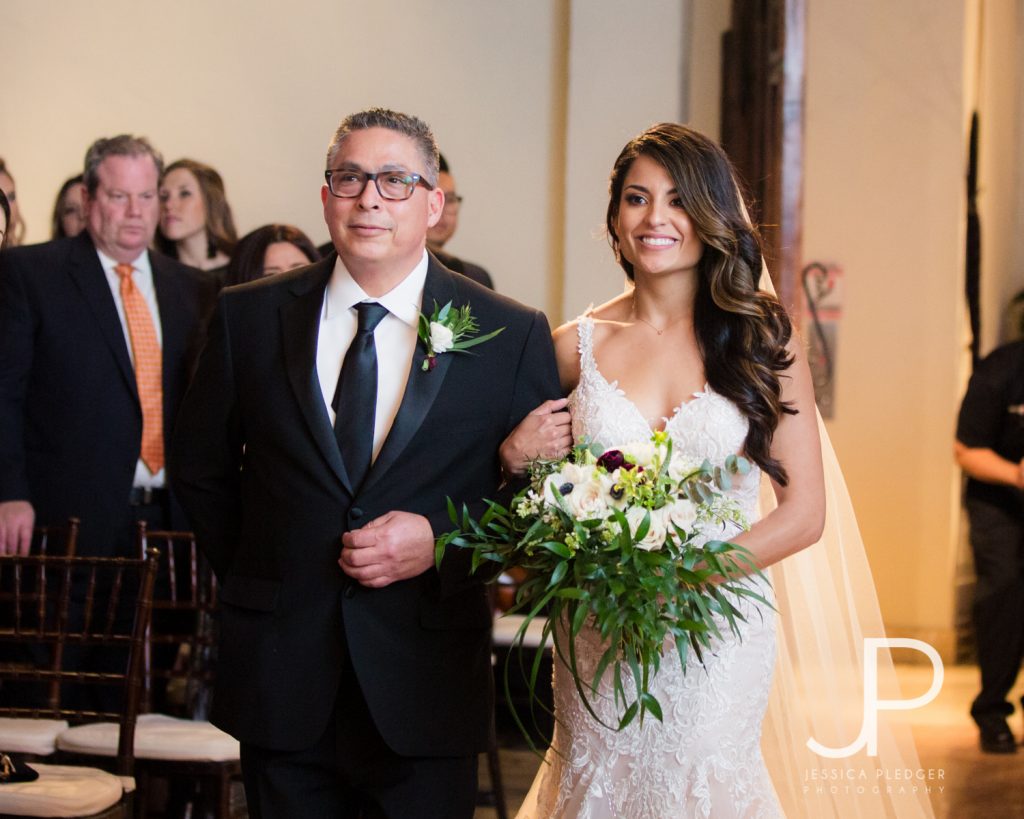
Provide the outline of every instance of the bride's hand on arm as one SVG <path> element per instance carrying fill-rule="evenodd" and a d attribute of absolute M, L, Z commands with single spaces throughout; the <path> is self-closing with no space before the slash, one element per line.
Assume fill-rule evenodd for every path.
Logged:
<path fill-rule="evenodd" d="M 554 459 L 564 457 L 570 451 L 572 444 L 570 415 L 566 410 L 567 398 L 545 402 L 523 419 L 504 441 L 499 450 L 503 471 L 510 476 L 523 476 L 530 461 L 539 457 Z M 576 322 L 570 322 L 557 328 L 552 335 L 561 386 L 566 395 L 578 384 L 580 374 Z"/>
<path fill-rule="evenodd" d="M 567 398 L 545 401 L 523 419 L 504 441 L 499 450 L 503 470 L 508 475 L 518 476 L 525 474 L 529 462 L 538 458 L 557 459 L 567 455 L 572 445 L 570 415 L 566 410 Z"/>
<path fill-rule="evenodd" d="M 772 480 L 778 506 L 745 533 L 735 539 L 752 551 L 759 566 L 766 567 L 816 542 L 821 536 L 825 518 L 825 493 L 820 441 L 812 381 L 805 353 L 795 336 L 788 349 L 794 356 L 793 364 L 781 375 L 782 399 L 799 412 L 795 415 L 783 414 L 773 436 L 771 455 L 783 464 L 788 478 L 787 486 Z"/>

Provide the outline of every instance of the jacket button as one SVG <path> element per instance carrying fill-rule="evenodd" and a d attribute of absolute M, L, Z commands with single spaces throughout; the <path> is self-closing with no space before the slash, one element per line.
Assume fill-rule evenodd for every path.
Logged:
<path fill-rule="evenodd" d="M 356 593 L 356 584 L 353 582 L 346 587 L 344 591 L 344 596 L 349 599 L 353 598 Z"/>
<path fill-rule="evenodd" d="M 363 510 L 359 507 L 352 507 L 349 512 L 350 517 L 356 520 L 360 519 L 363 515 Z"/>

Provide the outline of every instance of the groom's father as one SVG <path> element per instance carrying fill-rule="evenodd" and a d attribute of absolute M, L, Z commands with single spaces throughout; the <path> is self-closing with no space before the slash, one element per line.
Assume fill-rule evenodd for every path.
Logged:
<path fill-rule="evenodd" d="M 524 415 L 560 390 L 545 316 L 493 293 L 435 263 L 425 251 L 425 234 L 441 215 L 445 195 L 437 188 L 438 154 L 430 128 L 414 117 L 375 108 L 345 118 L 329 147 L 321 201 L 337 255 L 303 269 L 224 291 L 211 326 L 210 339 L 180 414 L 172 452 L 172 475 L 200 542 L 223 584 L 221 642 L 213 720 L 240 739 L 249 813 L 256 817 L 472 817 L 476 782 L 476 754 L 486 747 L 491 701 L 489 635 L 490 613 L 483 588 L 460 555 L 449 555 L 437 571 L 433 561 L 433 537 L 447 528 L 446 497 L 460 505 L 493 495 L 499 484 L 498 446 Z M 467 353 L 439 352 L 431 369 L 421 367 L 428 351 L 417 335 L 418 317 L 448 303 L 469 306 L 480 335 L 505 330 Z"/>

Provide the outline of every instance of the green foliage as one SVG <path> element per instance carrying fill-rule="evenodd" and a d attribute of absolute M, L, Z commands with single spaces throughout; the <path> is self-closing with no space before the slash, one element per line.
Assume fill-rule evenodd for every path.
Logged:
<path fill-rule="evenodd" d="M 746 527 L 736 504 L 723 493 L 751 469 L 744 458 L 732 455 L 722 464 L 683 465 L 671 455 L 671 440 L 654 435 L 653 457 L 637 465 L 626 452 L 622 468 L 603 468 L 600 449 L 583 443 L 566 461 L 533 463 L 530 485 L 515 496 L 508 508 L 492 501 L 479 522 L 449 502 L 453 530 L 437 540 L 436 557 L 439 565 L 449 548 L 471 549 L 473 570 L 485 564 L 526 569 L 527 579 L 520 585 L 512 610 L 526 617 L 512 648 L 520 652 L 529 623 L 545 617 L 544 635 L 551 638 L 557 658 L 569 668 L 584 706 L 602 724 L 591 703 L 603 678 L 610 674 L 619 720 L 609 727 L 618 730 L 649 715 L 661 721 L 663 708 L 649 688 L 665 651 L 674 649 L 682 668 L 695 657 L 699 660 L 721 634 L 720 623 L 741 636 L 743 617 L 737 605 L 746 598 L 771 607 L 749 579 L 760 574 L 748 551 L 740 545 L 707 537 L 728 523 Z M 597 630 L 606 646 L 592 679 L 583 679 L 576 658 L 576 640 L 585 626 Z M 694 504 L 692 525 L 682 526 L 668 512 L 684 499 Z M 590 508 L 572 493 L 598 487 L 605 492 Z M 535 655 L 527 683 L 532 697 L 543 646 Z M 664 529 L 664 535 L 655 545 L 643 541 Z M 532 744 L 531 734 L 516 714 L 516 721 Z"/>

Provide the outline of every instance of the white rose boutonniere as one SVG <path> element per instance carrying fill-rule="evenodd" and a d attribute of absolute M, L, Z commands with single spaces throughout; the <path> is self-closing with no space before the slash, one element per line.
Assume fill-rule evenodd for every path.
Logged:
<path fill-rule="evenodd" d="M 435 354 L 440 354 L 448 351 L 452 348 L 454 341 L 454 335 L 451 329 L 437 322 L 431 322 L 429 326 L 430 332 L 430 345 L 431 351 Z"/>
<path fill-rule="evenodd" d="M 419 314 L 418 336 L 427 353 L 420 368 L 424 371 L 431 371 L 436 365 L 437 356 L 449 352 L 465 352 L 470 348 L 491 339 L 503 331 L 503 327 L 481 336 L 477 334 L 479 329 L 476 320 L 472 315 L 469 304 L 454 309 L 450 301 L 441 308 L 435 303 L 432 315 Z"/>

